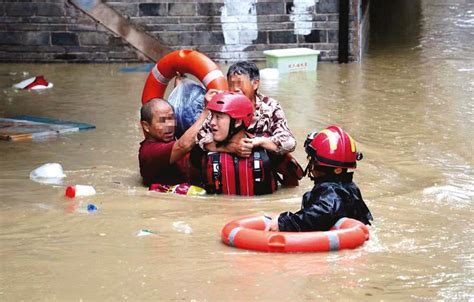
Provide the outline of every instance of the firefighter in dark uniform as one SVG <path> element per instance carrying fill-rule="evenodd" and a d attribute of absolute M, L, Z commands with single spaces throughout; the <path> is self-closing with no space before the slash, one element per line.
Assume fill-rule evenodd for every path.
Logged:
<path fill-rule="evenodd" d="M 342 217 L 352 218 L 370 225 L 370 220 L 374 220 L 362 197 L 360 190 L 352 179 L 354 175 L 347 170 L 356 168 L 356 161 L 362 159 L 362 154 L 357 152 L 354 140 L 343 130 L 337 126 L 330 126 L 318 133 L 314 132 L 308 135 L 305 144 L 305 150 L 310 160 L 304 172 L 314 181 L 313 189 L 303 195 L 301 209 L 295 213 L 285 212 L 274 218 L 266 229 L 272 231 L 286 231 L 295 232 L 318 231 L 327 231 Z"/>

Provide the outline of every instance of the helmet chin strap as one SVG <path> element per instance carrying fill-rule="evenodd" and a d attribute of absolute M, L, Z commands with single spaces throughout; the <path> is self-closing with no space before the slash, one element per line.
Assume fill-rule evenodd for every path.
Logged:
<path fill-rule="evenodd" d="M 313 169 L 312 170 L 313 164 L 312 166 L 313 159 L 314 158 L 310 157 L 307 165 L 303 173 L 303 177 L 307 175 L 311 179 L 309 180 L 314 181 L 315 179 L 315 178 L 312 171 Z"/>
<path fill-rule="evenodd" d="M 236 120 L 232 118 L 230 120 L 229 126 L 228 133 L 226 137 L 223 141 L 216 143 L 216 146 L 221 146 L 226 145 L 231 138 L 237 133 L 241 130 L 245 128 L 244 127 L 243 121 L 239 126 L 235 127 Z"/>
<path fill-rule="evenodd" d="M 228 133 L 224 141 L 226 142 L 236 133 L 235 122 L 236 122 L 235 119 L 231 118 L 230 119 L 228 131 Z"/>

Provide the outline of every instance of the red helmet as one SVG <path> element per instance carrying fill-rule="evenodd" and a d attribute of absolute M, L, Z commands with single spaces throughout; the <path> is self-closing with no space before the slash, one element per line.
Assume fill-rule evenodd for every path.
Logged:
<path fill-rule="evenodd" d="M 253 117 L 254 109 L 251 101 L 243 94 L 227 92 L 218 93 L 219 94 L 214 95 L 207 105 L 207 109 L 214 111 L 228 114 L 232 118 L 236 120 L 242 120 L 245 127 L 248 127 L 251 123 Z"/>
<path fill-rule="evenodd" d="M 332 125 L 319 132 L 314 132 L 309 134 L 307 140 L 306 138 L 305 147 L 306 153 L 315 160 L 317 165 L 341 168 L 356 168 L 356 161 L 362 159 L 362 154 L 356 151 L 356 147 L 355 142 L 350 135 L 339 127 L 334 125 Z"/>

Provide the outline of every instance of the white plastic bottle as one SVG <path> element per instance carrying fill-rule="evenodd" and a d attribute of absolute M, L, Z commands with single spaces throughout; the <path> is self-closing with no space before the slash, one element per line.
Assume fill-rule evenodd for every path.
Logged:
<path fill-rule="evenodd" d="M 66 188 L 65 195 L 70 198 L 73 198 L 77 196 L 91 196 L 96 194 L 94 187 L 87 185 L 75 185 L 73 186 L 69 186 Z"/>

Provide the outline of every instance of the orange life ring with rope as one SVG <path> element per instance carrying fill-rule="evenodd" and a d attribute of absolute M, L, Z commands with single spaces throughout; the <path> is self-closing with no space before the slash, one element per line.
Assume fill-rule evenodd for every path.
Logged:
<path fill-rule="evenodd" d="M 211 89 L 228 90 L 228 85 L 225 77 L 217 64 L 216 64 L 209 58 L 200 52 L 192 50 L 176 50 L 162 57 L 151 70 L 147 78 L 142 95 L 142 104 L 143 104 L 154 98 L 163 98 L 168 83 L 175 77 L 177 72 L 183 74 L 187 73 L 193 75 L 201 81 L 207 89 Z"/>
<path fill-rule="evenodd" d="M 355 248 L 363 244 L 369 237 L 368 227 L 358 220 L 342 217 L 329 231 L 303 232 L 277 232 L 265 231 L 265 227 L 272 220 L 265 216 L 251 216 L 235 220 L 228 223 L 223 227 L 221 234 L 222 241 L 227 245 L 234 247 L 245 249 L 269 252 L 321 252 Z"/>

